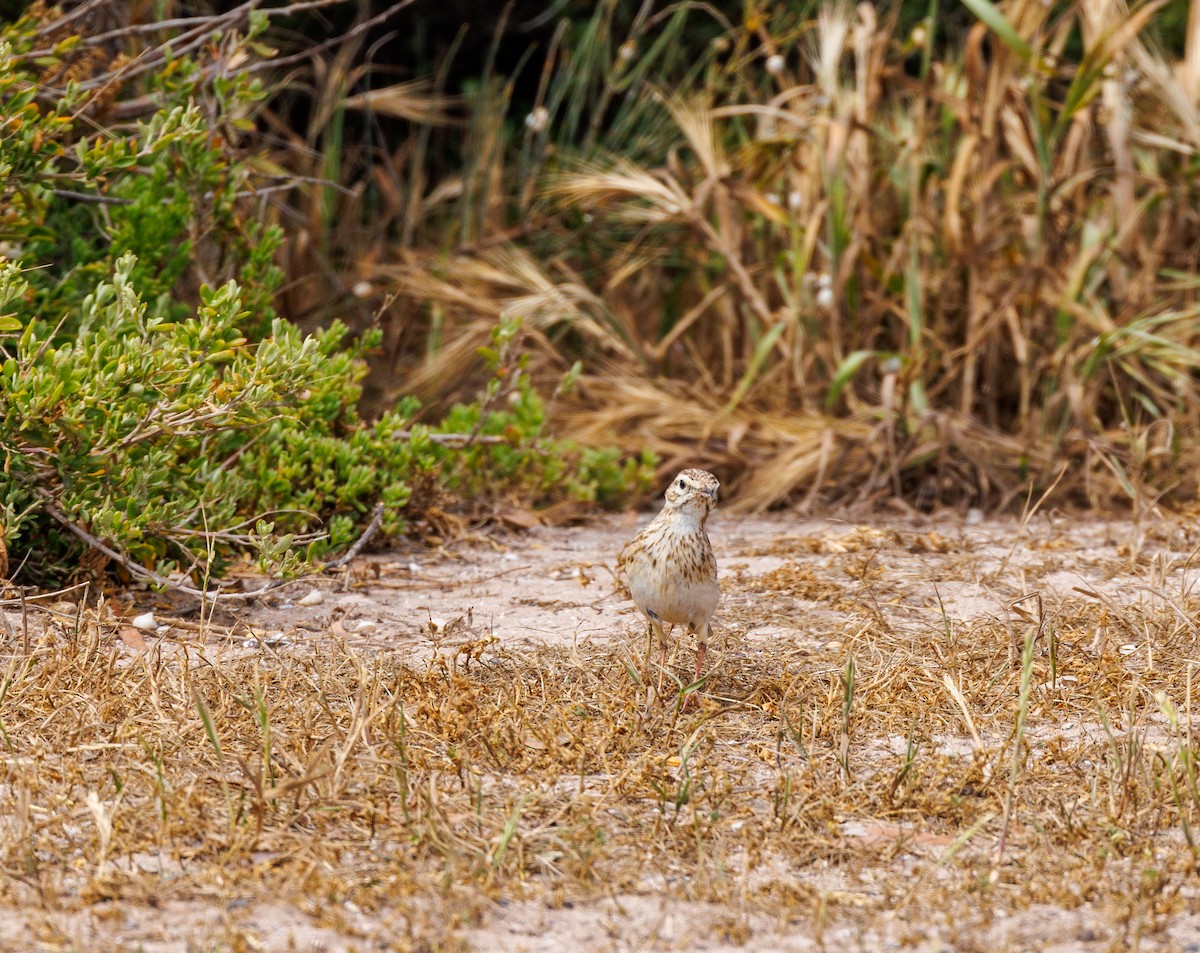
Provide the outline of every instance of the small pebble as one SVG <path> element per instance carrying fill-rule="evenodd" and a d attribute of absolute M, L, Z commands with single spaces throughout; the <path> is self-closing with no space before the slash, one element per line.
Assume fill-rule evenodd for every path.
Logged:
<path fill-rule="evenodd" d="M 281 648 L 289 646 L 293 641 L 286 637 L 283 631 L 276 630 L 269 633 L 265 633 L 258 637 L 253 637 L 245 639 L 242 643 L 243 648 L 260 648 L 264 647 Z"/>
<path fill-rule="evenodd" d="M 134 628 L 144 631 L 156 631 L 158 627 L 154 614 L 151 611 L 134 617 L 131 624 Z"/>
<path fill-rule="evenodd" d="M 297 605 L 305 607 L 317 606 L 324 602 L 324 595 L 319 589 L 313 589 L 297 601 Z"/>

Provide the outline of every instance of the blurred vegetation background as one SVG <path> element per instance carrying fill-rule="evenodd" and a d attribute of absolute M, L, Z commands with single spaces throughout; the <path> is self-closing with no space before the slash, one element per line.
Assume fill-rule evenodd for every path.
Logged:
<path fill-rule="evenodd" d="M 385 330 L 371 402 L 387 407 L 398 393 L 415 393 L 432 409 L 458 398 L 478 374 L 474 353 L 500 315 L 520 316 L 541 372 L 551 377 L 582 358 L 581 386 L 560 407 L 555 426 L 589 441 L 655 451 L 665 471 L 687 463 L 712 467 L 750 509 L 797 502 L 1017 505 L 1052 488 L 1058 500 L 1100 506 L 1194 497 L 1196 319 L 1194 283 L 1197 39 L 1189 3 L 1116 3 L 699 4 L 611 2 L 506 5 L 481 16 L 470 4 L 411 4 L 282 85 L 262 123 L 288 140 L 274 155 L 281 167 L 341 185 L 297 188 L 287 203 L 285 314 L 318 327 L 333 317 Z M 316 33 L 349 35 L 380 7 L 339 7 Z"/>
<path fill-rule="evenodd" d="M 1200 145 L 1200 16 L 1188 2 L 980 0 L 867 3 L 514 2 L 313 0 L 269 6 L 87 0 L 56 8 L 6 4 L 0 155 L 7 179 L 0 252 L 8 259 L 0 442 L 9 483 L 0 502 L 8 542 L 43 531 L 54 541 L 46 572 L 106 539 L 128 573 L 147 566 L 201 578 L 221 556 L 249 547 L 280 565 L 279 532 L 313 541 L 310 556 L 348 543 L 384 501 L 386 536 L 466 499 L 478 514 L 553 504 L 619 503 L 652 487 L 658 472 L 689 464 L 714 469 L 739 508 L 821 505 L 1018 508 L 1032 500 L 1135 509 L 1194 500 L 1197 462 L 1197 149 Z M 151 341 L 138 358 L 105 346 Z M 80 354 L 109 354 L 86 374 Z"/>

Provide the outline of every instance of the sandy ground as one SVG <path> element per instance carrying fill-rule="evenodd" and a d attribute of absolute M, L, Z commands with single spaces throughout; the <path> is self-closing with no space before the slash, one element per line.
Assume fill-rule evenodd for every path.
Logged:
<path fill-rule="evenodd" d="M 1200 561 L 1191 560 L 1198 534 L 1184 521 L 1154 523 L 1151 533 L 1127 521 L 1049 515 L 1028 522 L 984 519 L 977 514 L 859 520 L 746 517 L 717 513 L 709 525 L 725 589 L 709 657 L 716 672 L 728 671 L 757 652 L 784 642 L 819 659 L 829 647 L 845 637 L 845 599 L 873 600 L 890 627 L 918 641 L 981 618 L 1007 618 L 1016 600 L 1040 598 L 1048 612 L 1066 600 L 1112 600 L 1123 605 L 1180 600 L 1200 579 Z M 365 651 L 398 650 L 418 658 L 495 639 L 495 646 L 578 645 L 616 639 L 634 651 L 643 644 L 642 621 L 614 586 L 615 555 L 650 514 L 629 514 L 578 527 L 546 528 L 459 544 L 441 552 L 412 548 L 371 557 L 351 574 L 292 585 L 266 603 L 234 613 L 257 634 L 242 634 L 244 651 L 320 650 L 320 641 L 331 631 Z M 659 950 L 804 950 L 814 948 L 811 931 L 782 936 L 771 923 L 742 913 L 734 899 L 727 905 L 686 903 L 647 884 L 643 890 L 559 906 L 532 901 L 492 905 L 482 920 L 457 933 L 461 948 L 480 951 Z M 54 932 L 76 939 L 76 949 L 229 950 L 237 946 L 219 938 L 235 926 L 247 949 L 333 951 L 391 949 L 387 920 L 344 911 L 351 926 L 335 929 L 284 903 L 227 904 L 217 899 L 148 908 L 96 904 L 85 914 L 63 915 Z M 1073 910 L 1031 908 L 1000 913 L 990 930 L 963 946 L 953 924 L 912 937 L 901 911 L 893 924 L 864 933 L 840 927 L 821 936 L 826 950 L 963 949 L 1086 951 L 1119 948 L 1104 930 L 1104 917 L 1084 904 Z M 1200 917 L 1182 913 L 1144 949 L 1200 950 Z M 0 949 L 43 949 L 26 918 L 0 910 Z M 819 863 L 805 873 L 809 881 L 837 890 L 839 871 Z M 693 646 L 687 641 L 675 662 L 682 670 L 691 664 Z M 847 827 L 846 837 L 891 836 Z M 847 573 L 847 560 L 857 561 L 860 579 Z M 1132 645 L 1129 652 L 1153 653 L 1153 645 Z M 879 739 L 882 746 L 903 745 L 903 739 Z"/>
<path fill-rule="evenodd" d="M 1016 522 L 965 518 L 959 515 L 866 521 L 716 515 L 708 526 L 722 577 L 723 599 L 714 622 L 714 648 L 732 653 L 751 651 L 753 642 L 779 635 L 819 648 L 824 637 L 842 634 L 838 599 L 866 598 L 875 602 L 890 624 L 919 630 L 986 617 L 1003 618 L 1014 600 L 1035 593 L 1049 606 L 1082 595 L 1137 603 L 1188 590 L 1200 576 L 1200 560 L 1188 565 L 1197 536 L 1187 527 L 1158 524 L 1151 535 L 1131 523 L 1062 516 L 1039 518 L 1022 528 Z M 612 518 L 575 528 L 539 528 L 438 552 L 416 550 L 373 557 L 378 579 L 357 577 L 344 586 L 322 581 L 323 603 L 312 608 L 299 605 L 307 587 L 297 584 L 288 597 L 240 614 L 249 622 L 283 644 L 326 632 L 335 623 L 365 646 L 401 647 L 426 655 L 454 637 L 454 620 L 469 621 L 508 647 L 581 644 L 642 631 L 643 623 L 634 606 L 615 588 L 616 553 L 650 516 L 643 514 Z M 881 602 L 879 578 L 856 582 L 846 577 L 840 558 L 856 552 L 875 563 L 888 597 Z M 780 586 L 760 587 L 754 583 L 800 566 L 806 575 L 794 599 L 779 595 Z M 1146 562 L 1159 558 L 1164 568 L 1148 586 Z"/>

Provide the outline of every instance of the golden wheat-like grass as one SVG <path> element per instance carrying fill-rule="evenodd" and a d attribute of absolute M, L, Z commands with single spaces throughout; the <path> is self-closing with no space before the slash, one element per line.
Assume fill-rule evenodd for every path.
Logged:
<path fill-rule="evenodd" d="M 809 22 L 781 14 L 728 27 L 727 57 L 708 59 L 705 84 L 679 87 L 655 79 L 678 65 L 660 46 L 635 63 L 646 93 L 607 131 L 590 130 L 585 142 L 555 136 L 587 84 L 579 69 L 598 68 L 603 55 L 546 73 L 539 101 L 558 106 L 522 132 L 520 158 L 498 146 L 492 119 L 468 135 L 488 148 L 474 169 L 475 183 L 448 174 L 440 187 L 410 166 L 427 206 L 415 229 L 442 236 L 439 246 L 366 256 L 359 271 L 387 298 L 398 326 L 391 368 L 437 408 L 466 380 L 470 356 L 499 314 L 522 316 L 547 360 L 535 365 L 550 379 L 581 355 L 595 378 L 558 424 L 596 440 L 660 453 L 668 470 L 688 445 L 729 484 L 743 483 L 750 508 L 790 501 L 882 499 L 895 494 L 923 505 L 945 498 L 999 505 L 1050 489 L 1062 500 L 1145 505 L 1174 486 L 1144 452 L 1164 426 L 1181 435 L 1200 422 L 1197 344 L 1189 200 L 1180 162 L 1199 145 L 1197 111 L 1186 93 L 1192 54 L 1176 69 L 1145 38 L 1154 10 L 1081 2 L 1061 11 L 1021 0 L 997 12 L 993 31 L 976 24 L 961 54 L 928 33 L 897 36 L 895 17 L 830 5 Z M 521 220 L 495 218 L 497 195 L 508 189 Z M 681 412 L 674 427 L 653 423 L 663 406 Z M 920 54 L 922 77 L 910 79 L 906 57 Z M 1078 63 L 1065 59 L 1073 36 L 1085 52 Z"/>

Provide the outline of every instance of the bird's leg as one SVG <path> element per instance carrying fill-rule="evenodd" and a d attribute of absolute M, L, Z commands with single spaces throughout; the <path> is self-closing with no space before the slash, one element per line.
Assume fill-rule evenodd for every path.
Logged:
<path fill-rule="evenodd" d="M 661 644 L 661 655 L 658 685 L 658 694 L 660 698 L 662 697 L 663 683 L 665 671 L 667 664 L 668 647 L 667 638 L 660 628 L 659 633 Z"/>
<path fill-rule="evenodd" d="M 701 675 L 707 648 L 707 639 L 709 632 L 709 625 L 706 623 L 698 632 L 698 645 L 695 680 L 699 682 Z"/>
<path fill-rule="evenodd" d="M 644 676 L 645 685 L 649 685 L 654 637 L 654 622 L 647 617 L 647 632 L 648 640 Z"/>
<path fill-rule="evenodd" d="M 661 643 L 665 646 L 666 642 L 661 624 L 653 618 L 648 618 L 648 643 L 646 665 L 645 683 L 648 689 L 650 682 L 650 670 L 652 662 L 653 646 L 655 636 L 657 636 Z M 659 684 L 658 691 L 661 696 L 662 680 L 662 671 L 660 667 Z"/>

